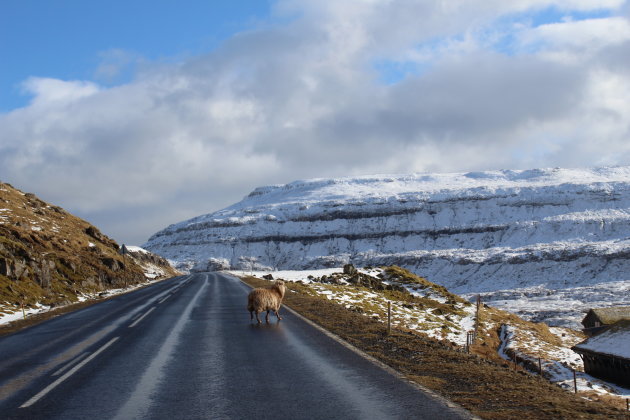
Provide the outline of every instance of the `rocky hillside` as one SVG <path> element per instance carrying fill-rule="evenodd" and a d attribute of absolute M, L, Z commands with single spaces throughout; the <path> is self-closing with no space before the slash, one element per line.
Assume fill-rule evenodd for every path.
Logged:
<path fill-rule="evenodd" d="M 82 293 L 91 293 L 111 288 L 117 288 L 145 281 L 145 265 L 133 258 L 133 254 L 123 257 L 118 244 L 89 223 L 70 214 L 61 208 L 44 202 L 32 194 L 21 192 L 8 184 L 0 183 L 0 311 L 4 306 L 7 310 L 23 303 L 27 306 L 38 304 L 53 306 L 74 302 Z M 153 262 L 164 266 L 164 274 L 174 275 L 174 271 L 165 260 L 155 257 Z"/>
<path fill-rule="evenodd" d="M 158 279 L 176 276 L 182 274 L 174 269 L 166 259 L 137 246 L 125 246 L 125 255 L 130 257 L 134 263 L 138 265 L 143 269 L 145 277 L 149 279 Z"/>
<path fill-rule="evenodd" d="M 513 170 L 446 174 L 421 174 L 309 180 L 257 189 L 240 202 L 225 209 L 170 226 L 152 236 L 144 247 L 177 262 L 184 269 L 230 268 L 251 269 L 298 269 L 341 266 L 349 262 L 359 266 L 374 265 L 399 265 L 425 276 L 457 293 L 487 291 L 541 285 L 559 288 L 625 279 L 630 269 L 630 167 L 576 170 L 564 169 Z"/>

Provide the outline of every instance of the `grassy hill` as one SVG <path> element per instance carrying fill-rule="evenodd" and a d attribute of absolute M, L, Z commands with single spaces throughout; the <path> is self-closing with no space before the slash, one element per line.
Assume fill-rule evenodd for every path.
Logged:
<path fill-rule="evenodd" d="M 76 302 L 81 295 L 97 293 L 104 290 L 122 287 L 146 281 L 143 263 L 131 255 L 121 256 L 119 244 L 100 232 L 98 228 L 58 207 L 45 202 L 31 193 L 24 193 L 8 184 L 0 183 L 0 312 L 12 312 L 22 304 L 27 308 L 39 304 L 53 307 Z M 160 273 L 166 276 L 177 275 L 164 259 L 156 256 L 150 259 L 151 265 L 160 265 L 163 269 Z"/>

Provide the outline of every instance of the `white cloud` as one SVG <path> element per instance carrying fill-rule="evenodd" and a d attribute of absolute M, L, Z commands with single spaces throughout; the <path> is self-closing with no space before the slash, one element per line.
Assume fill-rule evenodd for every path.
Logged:
<path fill-rule="evenodd" d="M 630 40 L 630 20 L 620 17 L 592 19 L 577 21 L 568 21 L 543 25 L 523 32 L 521 40 L 521 48 L 527 49 L 528 47 L 535 46 L 539 53 L 544 54 L 547 58 L 559 61 L 570 61 L 576 64 L 595 54 L 604 48 L 623 43 Z"/>
<path fill-rule="evenodd" d="M 86 81 L 65 81 L 49 78 L 30 77 L 22 85 L 23 90 L 34 98 L 30 106 L 48 106 L 46 105 L 56 106 L 70 103 L 79 99 L 93 95 L 99 92 L 99 87 L 94 83 Z"/>
<path fill-rule="evenodd" d="M 308 2 L 280 1 L 276 13 L 296 17 L 283 24 L 236 35 L 213 53 L 172 64 L 144 64 L 129 83 L 107 88 L 90 82 L 32 78 L 24 86 L 34 96 L 31 105 L 0 116 L 0 178 L 82 215 L 122 241 L 139 243 L 164 225 L 221 208 L 239 199 L 255 186 L 303 178 L 391 172 L 448 171 L 545 166 L 589 166 L 599 164 L 630 164 L 630 151 L 626 145 L 630 126 L 628 103 L 630 60 L 620 53 L 628 48 L 628 23 L 620 17 L 551 24 L 532 28 L 527 12 L 555 6 L 568 10 L 618 9 L 622 2 L 479 1 L 420 2 L 399 0 L 352 2 L 316 0 Z M 421 62 L 430 65 L 392 85 L 381 84 L 372 64 L 379 60 Z M 534 52 L 515 49 L 510 55 L 492 49 L 494 33 L 502 37 L 507 29 L 520 46 L 544 41 L 545 48 Z M 111 69 L 99 68 L 113 78 L 128 59 L 111 53 Z M 524 19 L 518 30 L 494 24 L 507 15 Z M 571 60 L 550 60 L 550 54 L 571 56 Z"/>

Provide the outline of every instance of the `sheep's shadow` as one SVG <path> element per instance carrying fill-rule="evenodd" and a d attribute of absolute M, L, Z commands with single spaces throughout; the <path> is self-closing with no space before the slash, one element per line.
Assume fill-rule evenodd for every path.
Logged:
<path fill-rule="evenodd" d="M 287 331 L 279 320 L 275 322 L 265 323 L 258 324 L 258 322 L 250 323 L 247 328 L 247 335 L 249 335 L 258 342 L 259 340 L 263 340 L 263 342 L 267 342 L 267 340 L 273 340 L 269 343 L 277 343 L 277 340 L 281 340 L 284 339 Z"/>
<path fill-rule="evenodd" d="M 254 320 L 254 321 L 249 323 L 249 327 L 252 329 L 277 329 L 281 328 L 281 324 L 282 322 L 281 320 L 277 320 L 269 322 L 269 323 L 265 322 L 259 323 Z"/>

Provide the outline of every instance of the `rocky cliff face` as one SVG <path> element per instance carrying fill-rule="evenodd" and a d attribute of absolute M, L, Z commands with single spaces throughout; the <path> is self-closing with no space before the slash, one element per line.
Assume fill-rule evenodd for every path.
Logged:
<path fill-rule="evenodd" d="M 166 259 L 137 246 L 126 246 L 125 249 L 128 256 L 138 265 L 143 269 L 145 277 L 151 279 L 172 277 L 180 275 L 181 273 L 174 269 Z"/>
<path fill-rule="evenodd" d="M 0 312 L 5 305 L 9 309 L 23 303 L 28 306 L 37 303 L 53 306 L 76 301 L 82 292 L 92 292 L 134 284 L 146 280 L 142 267 L 131 258 L 123 258 L 118 244 L 89 223 L 70 214 L 61 208 L 44 202 L 32 194 L 25 194 L 8 184 L 0 183 Z"/>
<path fill-rule="evenodd" d="M 617 167 L 585 170 L 547 169 L 524 171 L 498 171 L 452 174 L 421 174 L 298 181 L 291 184 L 259 188 L 239 203 L 220 211 L 173 225 L 153 235 L 144 247 L 169 258 L 185 269 L 230 268 L 299 269 L 338 266 L 348 263 L 359 265 L 400 265 L 458 292 L 484 291 L 544 284 L 549 287 L 562 287 L 625 279 L 630 269 L 630 167 Z"/>

